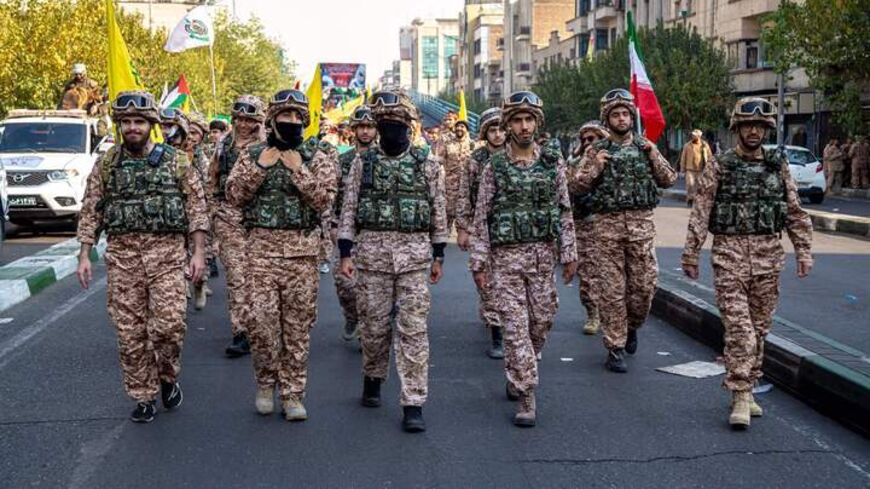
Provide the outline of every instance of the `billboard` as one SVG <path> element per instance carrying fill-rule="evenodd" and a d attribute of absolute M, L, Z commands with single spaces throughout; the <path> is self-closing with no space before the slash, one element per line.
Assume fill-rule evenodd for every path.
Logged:
<path fill-rule="evenodd" d="M 324 91 L 331 90 L 337 88 L 361 91 L 365 89 L 366 85 L 366 65 L 354 63 L 321 63 L 323 87 Z"/>

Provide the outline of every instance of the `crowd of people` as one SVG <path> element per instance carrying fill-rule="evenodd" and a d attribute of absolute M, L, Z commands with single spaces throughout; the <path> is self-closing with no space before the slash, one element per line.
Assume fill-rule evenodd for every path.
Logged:
<path fill-rule="evenodd" d="M 859 189 L 870 189 L 870 143 L 867 136 L 863 137 L 847 138 L 841 143 L 837 138 L 832 138 L 824 148 L 823 157 L 823 162 L 826 179 L 827 189 L 838 192 L 844 187 Z"/>

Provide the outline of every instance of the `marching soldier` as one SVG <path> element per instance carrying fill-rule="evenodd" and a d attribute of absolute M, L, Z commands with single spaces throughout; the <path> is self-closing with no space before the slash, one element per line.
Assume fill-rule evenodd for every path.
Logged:
<path fill-rule="evenodd" d="M 445 185 L 447 200 L 448 233 L 452 232 L 457 213 L 461 175 L 465 171 L 464 165 L 474 147 L 468 135 L 468 125 L 466 121 L 461 120 L 453 123 L 451 131 L 452 137 L 443 139 L 437 148 L 436 156 L 443 166 L 445 174 Z"/>
<path fill-rule="evenodd" d="M 724 385 L 732 394 L 729 422 L 734 429 L 748 429 L 751 416 L 761 416 L 764 412 L 751 395 L 753 386 L 762 376 L 764 341 L 770 329 L 779 294 L 779 278 L 786 257 L 781 242 L 781 232 L 785 228 L 795 248 L 798 277 L 808 276 L 813 264 L 811 253 L 812 223 L 807 213 L 802 210 L 795 185 L 790 175 L 787 159 L 776 150 L 765 150 L 761 147 L 770 130 L 776 128 L 776 107 L 764 99 L 748 97 L 738 100 L 731 117 L 730 129 L 736 133 L 739 145 L 711 161 L 702 174 L 689 222 L 682 262 L 684 273 L 693 280 L 699 277 L 699 252 L 709 232 L 713 234 L 712 261 L 717 302 L 725 331 L 724 352 L 726 371 Z"/>

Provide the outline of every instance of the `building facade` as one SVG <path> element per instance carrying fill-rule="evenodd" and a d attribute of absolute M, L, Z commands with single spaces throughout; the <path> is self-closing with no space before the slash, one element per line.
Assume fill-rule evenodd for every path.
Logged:
<path fill-rule="evenodd" d="M 410 26 L 403 27 L 400 31 L 400 61 L 410 61 L 410 84 L 406 82 L 400 71 L 400 84 L 421 93 L 437 96 L 440 92 L 452 89 L 450 81 L 454 76 L 451 64 L 451 58 L 458 55 L 459 39 L 458 19 L 415 19 Z"/>
<path fill-rule="evenodd" d="M 459 33 L 460 41 L 454 90 L 464 90 L 467 96 L 491 102 L 500 98 L 501 94 L 498 80 L 501 67 L 501 52 L 498 48 L 498 41 L 503 35 L 504 10 L 502 0 L 466 0 L 465 6 L 459 15 Z"/>
<path fill-rule="evenodd" d="M 566 22 L 571 19 L 575 8 L 575 0 L 504 0 L 504 9 L 502 70 L 504 74 L 502 88 L 504 93 L 530 88 L 534 80 L 533 55 L 536 48 L 548 46 L 552 31 L 557 31 L 561 39 L 567 39 L 572 35 L 567 31 Z"/>

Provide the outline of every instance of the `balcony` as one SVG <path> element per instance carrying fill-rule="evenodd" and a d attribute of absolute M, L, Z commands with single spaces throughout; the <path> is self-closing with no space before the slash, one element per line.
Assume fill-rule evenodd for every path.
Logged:
<path fill-rule="evenodd" d="M 521 26 L 517 32 L 515 36 L 515 41 L 527 41 L 530 39 L 531 31 L 531 26 Z"/>
<path fill-rule="evenodd" d="M 588 29 L 587 22 L 588 24 L 588 19 L 587 15 L 581 15 L 583 16 L 576 17 L 566 22 L 566 30 L 575 34 L 585 33 Z"/>
<path fill-rule="evenodd" d="M 593 17 L 595 21 L 607 21 L 616 20 L 619 15 L 619 12 L 624 11 L 625 7 L 624 8 L 625 0 L 599 0 L 595 8 L 590 11 L 589 15 Z"/>

